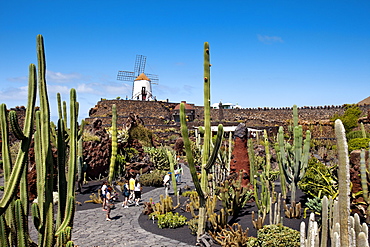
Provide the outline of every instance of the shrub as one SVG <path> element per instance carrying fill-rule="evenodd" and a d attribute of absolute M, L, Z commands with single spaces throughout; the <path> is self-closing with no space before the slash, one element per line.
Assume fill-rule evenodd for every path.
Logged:
<path fill-rule="evenodd" d="M 294 230 L 288 227 L 280 225 L 265 225 L 262 229 L 258 230 L 257 235 L 257 240 L 254 245 L 250 245 L 252 246 L 277 247 L 299 247 L 300 245 L 300 232 L 296 230 Z"/>
<path fill-rule="evenodd" d="M 173 228 L 180 227 L 186 224 L 186 222 L 187 218 L 184 216 L 177 213 L 173 214 L 172 212 L 167 212 L 169 213 L 158 215 L 157 214 L 157 218 L 158 222 L 157 223 L 159 228 Z"/>
<path fill-rule="evenodd" d="M 370 138 L 356 138 L 348 141 L 348 149 L 349 153 L 353 151 L 353 150 L 357 150 L 366 149 L 369 147 Z"/>
<path fill-rule="evenodd" d="M 133 127 L 129 132 L 129 137 L 131 140 L 135 139 L 139 140 L 142 144 L 144 146 L 148 147 L 152 147 L 153 145 L 153 133 L 148 129 L 142 125 L 140 125 Z"/>
<path fill-rule="evenodd" d="M 163 186 L 163 178 L 167 171 L 157 170 L 152 171 L 152 172 L 144 174 L 140 176 L 140 181 L 143 186 L 148 186 L 159 187 Z"/>
<path fill-rule="evenodd" d="M 82 137 L 84 142 L 93 141 L 100 141 L 100 137 L 95 135 L 90 132 L 88 132 L 84 131 L 83 133 L 83 137 Z"/>
<path fill-rule="evenodd" d="M 331 121 L 335 121 L 336 119 L 340 119 L 342 122 L 345 129 L 346 133 L 348 133 L 356 127 L 357 127 L 358 123 L 358 119 L 360 116 L 362 112 L 359 107 L 359 106 L 355 104 L 350 104 L 352 105 L 346 105 L 344 114 L 340 116 L 340 115 L 337 114 L 332 117 L 331 120 Z"/>
<path fill-rule="evenodd" d="M 325 194 L 328 198 L 329 197 L 335 198 L 338 192 L 338 188 L 337 177 L 335 173 L 337 167 L 329 167 L 325 165 L 315 158 L 311 158 L 308 163 L 308 167 L 304 176 L 298 184 L 301 190 L 307 195 L 314 197 L 322 198 Z"/>
<path fill-rule="evenodd" d="M 347 139 L 347 141 L 358 138 L 363 138 L 363 132 L 360 130 L 355 130 L 357 131 L 352 131 L 350 132 L 346 135 Z M 366 137 L 369 138 L 370 138 L 370 133 L 366 132 Z"/>

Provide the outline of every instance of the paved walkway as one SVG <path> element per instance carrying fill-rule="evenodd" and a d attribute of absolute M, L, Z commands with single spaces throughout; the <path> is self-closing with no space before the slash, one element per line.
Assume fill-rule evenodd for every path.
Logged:
<path fill-rule="evenodd" d="M 138 247 L 147 246 L 156 246 L 154 247 L 167 246 L 171 247 L 178 246 L 191 246 L 191 245 L 148 232 L 139 226 L 138 219 L 143 209 L 142 207 L 138 207 L 132 206 L 125 209 L 119 203 L 115 205 L 118 207 L 111 212 L 112 221 L 105 221 L 105 212 L 102 211 L 101 208 L 79 211 L 75 214 L 73 231 L 72 235 L 72 239 L 76 245 L 83 247 L 90 247 L 97 246 L 101 247 L 122 246 Z M 159 196 L 164 193 L 164 188 L 162 187 L 143 194 L 142 197 L 143 202 L 149 201 L 151 196 L 156 202 L 159 200 Z M 183 166 L 184 172 L 181 187 L 188 185 L 193 185 L 188 167 Z"/>
<path fill-rule="evenodd" d="M 101 207 L 94 209 L 76 211 L 74 219 L 74 223 L 72 235 L 72 239 L 77 247 L 116 247 L 127 246 L 134 247 L 151 246 L 155 247 L 166 246 L 170 247 L 179 246 L 190 246 L 192 245 L 151 233 L 141 228 L 138 222 L 138 219 L 144 207 L 138 207 L 132 206 L 128 208 L 123 208 L 120 203 L 116 203 L 116 209 L 111 211 L 111 215 L 112 221 L 105 221 L 105 212 L 102 211 Z M 150 191 L 142 195 L 142 201 L 147 202 L 151 197 L 155 201 L 159 201 L 159 196 L 165 193 L 164 186 Z M 187 185 L 191 186 L 193 185 L 190 173 L 189 168 L 183 165 L 184 173 L 182 177 L 182 185 L 177 187 L 183 187 Z M 32 229 L 33 223 L 30 221 L 31 238 L 37 242 L 37 236 L 36 229 Z M 0 178 L 0 185 L 3 185 L 4 181 L 3 178 Z M 0 198 L 2 197 L 2 193 L 0 193 Z"/>

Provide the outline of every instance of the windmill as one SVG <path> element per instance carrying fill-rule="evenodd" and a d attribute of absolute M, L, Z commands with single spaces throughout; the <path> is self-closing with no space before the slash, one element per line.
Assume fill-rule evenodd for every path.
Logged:
<path fill-rule="evenodd" d="M 153 98 L 152 89 L 151 84 L 155 84 L 159 80 L 158 75 L 150 74 L 144 74 L 145 67 L 146 61 L 146 56 L 140 55 L 136 55 L 136 59 L 134 68 L 134 72 L 126 71 L 118 71 L 117 80 L 126 81 L 133 81 L 132 100 L 152 100 Z"/>

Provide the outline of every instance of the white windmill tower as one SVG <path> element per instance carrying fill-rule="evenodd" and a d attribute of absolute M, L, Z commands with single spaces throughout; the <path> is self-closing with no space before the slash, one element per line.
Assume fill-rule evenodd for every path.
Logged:
<path fill-rule="evenodd" d="M 118 71 L 117 80 L 128 81 L 133 81 L 132 100 L 137 100 L 148 101 L 153 100 L 154 97 L 152 91 L 152 84 L 158 84 L 153 82 L 158 80 L 158 76 L 151 74 L 144 74 L 146 60 L 146 56 L 140 55 L 136 55 L 136 59 L 135 63 L 134 72 L 124 71 Z"/>

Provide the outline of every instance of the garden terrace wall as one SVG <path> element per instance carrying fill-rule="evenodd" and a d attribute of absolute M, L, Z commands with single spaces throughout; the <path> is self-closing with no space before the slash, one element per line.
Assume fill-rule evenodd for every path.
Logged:
<path fill-rule="evenodd" d="M 116 100 L 101 100 L 89 111 L 89 118 L 86 119 L 87 124 L 91 124 L 94 118 L 101 118 L 104 126 L 110 127 L 111 123 L 111 114 L 112 104 L 116 104 L 118 117 L 118 126 L 122 125 L 131 112 L 142 119 L 146 127 L 153 129 L 180 128 L 179 124 L 174 122 L 173 115 L 175 107 L 180 103 L 157 101 Z M 292 118 L 292 107 L 273 108 L 265 107 L 263 108 L 223 109 L 211 109 L 211 118 L 213 126 L 221 123 L 225 125 L 236 125 L 241 122 L 245 122 L 248 127 L 263 128 L 281 126 L 288 126 Z M 336 114 L 342 115 L 345 110 L 344 106 L 317 106 L 315 107 L 302 107 L 298 108 L 299 119 L 304 128 L 312 130 L 314 138 L 322 137 L 326 137 L 330 138 L 334 137 L 332 125 L 329 119 Z M 190 128 L 203 125 L 203 106 L 193 106 L 195 111 L 195 120 L 192 122 L 187 122 Z M 367 115 L 370 105 L 360 105 L 363 115 Z M 363 121 L 368 126 L 369 121 Z"/>

